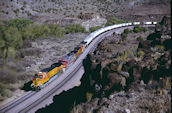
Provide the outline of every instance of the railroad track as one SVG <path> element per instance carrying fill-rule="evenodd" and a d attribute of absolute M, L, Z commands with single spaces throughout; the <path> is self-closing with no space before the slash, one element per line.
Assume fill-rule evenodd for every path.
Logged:
<path fill-rule="evenodd" d="M 40 91 L 39 92 L 31 91 L 30 91 L 26 93 L 22 96 L 13 101 L 6 105 L 1 107 L 0 109 L 0 113 L 33 113 L 39 109 L 51 103 L 52 103 L 53 96 L 60 94 L 62 91 L 67 90 L 73 87 L 74 85 L 73 81 L 78 82 L 82 76 L 84 72 L 84 69 L 82 65 L 82 61 L 87 55 L 88 54 L 93 52 L 97 46 L 99 42 L 107 36 L 110 35 L 117 30 L 122 30 L 128 28 L 133 28 L 133 26 L 127 26 L 119 28 L 118 28 L 108 31 L 105 32 L 97 36 L 90 44 L 85 50 L 74 63 L 71 67 L 57 79 L 53 81 L 47 86 Z"/>
<path fill-rule="evenodd" d="M 34 95 L 36 92 L 30 91 L 26 93 L 13 101 L 4 106 L 5 107 L 0 108 L 0 113 L 4 113 L 9 110 L 15 106 L 17 105 L 15 104 L 18 104 L 24 101 Z"/>

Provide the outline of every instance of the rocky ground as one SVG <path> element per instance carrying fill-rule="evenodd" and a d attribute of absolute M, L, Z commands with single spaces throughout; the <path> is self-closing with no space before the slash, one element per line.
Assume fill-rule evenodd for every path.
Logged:
<path fill-rule="evenodd" d="M 156 26 L 155 31 L 149 30 L 147 32 L 137 33 L 128 33 L 126 40 L 122 40 L 124 35 L 114 35 L 108 37 L 100 43 L 98 47 L 93 54 L 88 56 L 85 60 L 85 73 L 81 81 L 82 81 L 81 87 L 86 90 L 86 94 L 87 102 L 75 105 L 71 111 L 71 113 L 85 113 L 89 112 L 100 113 L 136 113 L 140 112 L 145 113 L 145 112 L 154 113 L 171 113 L 171 95 L 170 97 L 171 89 L 171 83 L 170 85 L 171 77 L 171 52 L 170 47 L 171 45 L 170 28 L 167 31 L 167 21 L 163 20 L 160 24 Z M 135 37 L 143 37 L 141 38 L 137 38 Z"/>

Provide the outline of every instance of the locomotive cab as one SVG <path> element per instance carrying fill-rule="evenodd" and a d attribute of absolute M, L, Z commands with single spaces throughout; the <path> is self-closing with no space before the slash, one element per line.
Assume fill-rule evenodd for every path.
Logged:
<path fill-rule="evenodd" d="M 34 89 L 40 90 L 41 88 L 41 86 L 43 82 L 46 77 L 46 73 L 44 72 L 40 72 L 36 74 L 35 73 L 33 80 L 32 79 L 33 84 L 32 82 L 31 87 Z"/>
<path fill-rule="evenodd" d="M 87 46 L 87 42 L 86 41 L 82 41 L 80 44 L 83 48 L 84 50 Z"/>

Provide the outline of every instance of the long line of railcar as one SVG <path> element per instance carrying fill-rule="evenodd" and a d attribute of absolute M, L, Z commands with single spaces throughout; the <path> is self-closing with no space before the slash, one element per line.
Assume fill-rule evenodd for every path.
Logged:
<path fill-rule="evenodd" d="M 34 75 L 31 86 L 34 90 L 39 90 L 46 86 L 47 85 L 52 81 L 57 78 L 57 77 L 61 75 L 61 73 L 65 72 L 66 69 L 72 65 L 79 56 L 92 41 L 99 35 L 109 30 L 111 30 L 117 28 L 126 26 L 139 25 L 141 24 L 146 25 L 154 25 L 158 23 L 156 22 L 133 22 L 131 23 L 127 23 L 117 24 L 110 26 L 106 26 L 108 27 L 101 28 L 93 32 L 85 39 L 76 47 L 75 47 L 73 51 L 70 52 L 70 53 L 63 57 L 58 60 L 58 62 L 53 64 L 49 67 L 42 70 Z"/>

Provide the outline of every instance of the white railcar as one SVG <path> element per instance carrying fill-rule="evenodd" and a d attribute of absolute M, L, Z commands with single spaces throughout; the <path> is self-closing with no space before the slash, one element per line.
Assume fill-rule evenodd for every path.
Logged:
<path fill-rule="evenodd" d="M 133 22 L 133 25 L 140 25 L 140 22 Z"/>
<path fill-rule="evenodd" d="M 157 24 L 157 22 L 153 22 L 153 24 Z"/>
<path fill-rule="evenodd" d="M 153 23 L 151 22 L 143 22 L 143 24 L 147 25 L 151 25 Z"/>

